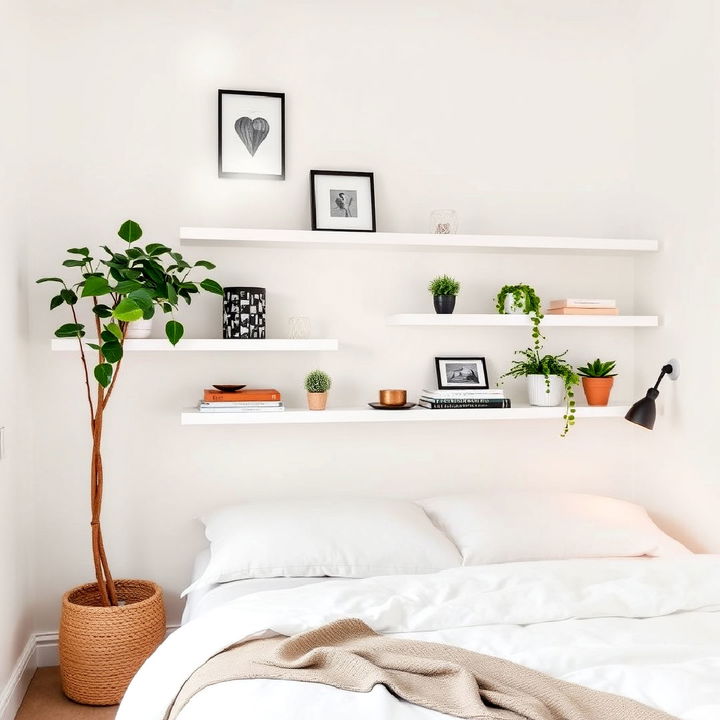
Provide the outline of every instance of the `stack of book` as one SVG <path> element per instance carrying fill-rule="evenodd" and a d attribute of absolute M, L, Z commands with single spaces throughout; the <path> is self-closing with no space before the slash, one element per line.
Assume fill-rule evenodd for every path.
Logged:
<path fill-rule="evenodd" d="M 274 389 L 259 389 L 248 388 L 235 392 L 223 392 L 213 389 L 205 389 L 203 399 L 199 404 L 199 411 L 205 413 L 272 412 L 280 412 L 284 410 L 280 392 Z"/>
<path fill-rule="evenodd" d="M 505 398 L 503 389 L 494 388 L 485 390 L 423 390 L 418 403 L 422 407 L 430 409 L 470 409 L 493 408 L 511 408 L 510 399 Z"/>
<path fill-rule="evenodd" d="M 557 315 L 618 315 L 619 312 L 614 299 L 571 298 L 570 298 L 549 301 L 549 307 L 546 311 L 546 314 Z"/>

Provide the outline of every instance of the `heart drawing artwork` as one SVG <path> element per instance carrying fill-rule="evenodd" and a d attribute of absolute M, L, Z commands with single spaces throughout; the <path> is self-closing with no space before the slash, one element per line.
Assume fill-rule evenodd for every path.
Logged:
<path fill-rule="evenodd" d="M 251 120 L 249 117 L 241 117 L 236 120 L 234 126 L 236 132 L 248 151 L 253 157 L 260 146 L 266 138 L 269 132 L 270 126 L 267 120 L 262 117 L 257 117 Z"/>

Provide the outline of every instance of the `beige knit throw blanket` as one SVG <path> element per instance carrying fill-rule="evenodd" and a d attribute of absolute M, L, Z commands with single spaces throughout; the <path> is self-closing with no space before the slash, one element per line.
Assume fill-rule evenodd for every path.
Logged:
<path fill-rule="evenodd" d="M 294 636 L 254 640 L 230 648 L 213 657 L 191 675 L 182 688 L 166 717 L 174 720 L 194 695 L 212 684 L 239 679 L 263 678 L 320 683 L 355 692 L 368 692 L 377 684 L 383 684 L 394 694 L 411 703 L 456 717 L 489 720 L 677 720 L 666 714 L 632 700 L 571 684 L 505 660 L 445 645 L 379 635 L 358 619 L 345 619 Z"/>

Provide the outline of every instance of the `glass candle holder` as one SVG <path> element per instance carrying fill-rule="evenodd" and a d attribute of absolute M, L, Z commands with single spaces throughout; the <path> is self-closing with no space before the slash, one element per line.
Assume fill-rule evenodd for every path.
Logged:
<path fill-rule="evenodd" d="M 307 339 L 310 337 L 311 329 L 310 319 L 308 317 L 300 316 L 294 316 L 289 318 L 289 339 Z"/>
<path fill-rule="evenodd" d="M 458 225 L 458 220 L 456 211 L 451 209 L 440 209 L 432 211 L 430 216 L 431 232 L 435 234 L 453 234 L 457 233 Z"/>

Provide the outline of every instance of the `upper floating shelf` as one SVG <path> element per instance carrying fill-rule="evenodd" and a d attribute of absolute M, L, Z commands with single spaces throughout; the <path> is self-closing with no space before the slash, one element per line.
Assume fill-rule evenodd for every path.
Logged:
<path fill-rule="evenodd" d="M 387 324 L 393 326 L 483 326 L 487 327 L 494 326 L 529 327 L 531 323 L 529 316 L 522 314 L 444 314 L 426 313 L 424 314 L 395 314 L 387 317 Z M 541 326 L 548 327 L 656 327 L 659 323 L 658 316 L 614 315 L 545 315 L 541 322 Z"/>
<path fill-rule="evenodd" d="M 148 339 L 126 339 L 124 346 L 125 351 L 138 351 L 153 352 L 157 351 L 192 352 L 247 352 L 310 351 L 338 351 L 338 339 L 251 339 L 247 340 L 235 339 L 182 339 L 177 346 L 172 346 L 166 339 L 158 338 Z M 78 351 L 78 343 L 76 339 L 52 339 L 52 351 Z M 97 340 L 85 338 L 85 342 L 96 343 Z"/>
<path fill-rule="evenodd" d="M 298 247 L 339 246 L 358 247 L 369 246 L 393 249 L 417 249 L 471 251 L 554 251 L 616 253 L 653 252 L 658 250 L 657 240 L 635 239 L 490 235 L 408 233 L 325 231 L 196 227 L 180 227 L 180 245 L 208 247 Z"/>

